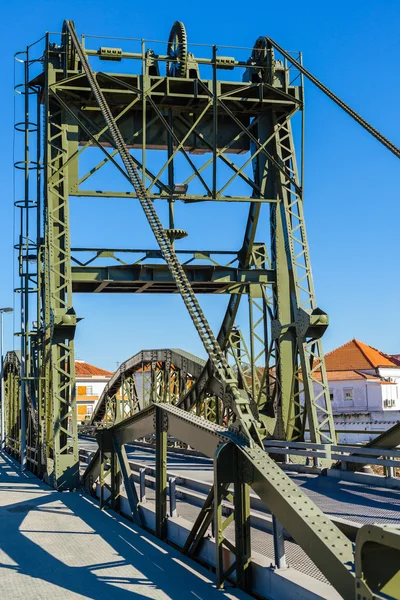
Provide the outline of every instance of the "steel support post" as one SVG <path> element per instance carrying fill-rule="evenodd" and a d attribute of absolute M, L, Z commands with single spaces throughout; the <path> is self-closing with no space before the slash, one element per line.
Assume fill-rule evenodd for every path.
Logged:
<path fill-rule="evenodd" d="M 146 468 L 140 468 L 139 472 L 140 490 L 140 502 L 142 503 L 146 502 L 146 484 L 145 480 L 146 472 Z"/>
<path fill-rule="evenodd" d="M 225 568 L 227 561 L 225 556 L 229 556 L 229 547 L 230 545 L 225 538 L 224 529 L 228 525 L 227 520 L 223 521 L 223 499 L 225 496 L 227 487 L 220 483 L 217 473 L 214 470 L 214 517 L 216 560 L 216 585 L 217 589 L 222 589 L 227 576 Z M 231 513 L 231 521 L 233 521 L 233 513 Z M 224 549 L 224 543 L 226 547 Z"/>
<path fill-rule="evenodd" d="M 214 522 L 214 500 L 215 486 L 213 485 L 205 501 L 187 538 L 182 552 L 192 557 L 196 554 L 197 550 L 201 548 L 201 544 L 208 529 Z M 213 536 L 215 534 L 213 526 Z"/>
<path fill-rule="evenodd" d="M 278 318 L 275 324 L 275 336 L 278 340 L 283 336 L 289 336 L 292 359 L 292 366 L 290 370 L 291 387 L 286 439 L 302 439 L 307 417 L 309 424 L 311 440 L 318 443 L 325 442 L 333 444 L 336 440 L 322 345 L 320 339 L 328 324 L 327 315 L 317 307 L 315 296 L 304 217 L 302 193 L 300 187 L 290 120 L 273 110 L 272 115 L 272 125 L 275 132 L 274 139 L 274 153 L 279 159 L 282 166 L 276 174 L 277 196 L 280 200 L 280 204 L 276 211 L 275 232 L 281 240 L 281 260 L 285 261 L 283 276 L 287 295 L 284 301 L 278 301 Z M 282 372 L 280 377 L 282 390 L 289 385 L 289 378 Z M 284 320 L 279 314 L 281 307 L 286 307 L 287 314 Z M 278 263 L 277 264 L 277 282 L 280 277 Z M 281 366 L 283 349 L 279 349 Z"/>
<path fill-rule="evenodd" d="M 156 534 L 160 539 L 164 539 L 166 535 L 167 517 L 167 416 L 163 413 L 162 409 L 157 406 L 155 413 L 156 457 Z"/>
<path fill-rule="evenodd" d="M 143 525 L 139 508 L 139 500 L 136 489 L 134 479 L 132 474 L 124 445 L 122 444 L 113 436 L 113 443 L 114 451 L 117 455 L 124 485 L 131 511 L 132 517 L 136 525 L 141 526 Z"/>
<path fill-rule="evenodd" d="M 284 539 L 284 529 L 282 525 L 278 519 L 272 514 L 273 530 L 274 552 L 275 564 L 278 569 L 287 567 L 285 552 Z"/>
<path fill-rule="evenodd" d="M 248 591 L 251 586 L 251 553 L 250 530 L 250 506 L 249 489 L 244 480 L 241 459 L 235 445 L 228 443 L 222 446 L 217 452 L 214 459 L 214 509 L 215 531 L 216 561 L 216 585 L 218 589 L 223 588 L 225 581 L 235 572 L 237 587 Z M 233 510 L 228 508 L 228 518 L 223 519 L 224 512 L 223 501 L 233 504 Z M 234 525 L 232 534 L 226 529 L 232 524 Z M 233 483 L 233 496 L 229 491 L 229 485 Z"/>
<path fill-rule="evenodd" d="M 251 548 L 250 505 L 250 501 L 249 486 L 243 481 L 243 468 L 241 459 L 235 446 L 234 453 L 234 505 L 235 527 L 236 570 L 236 583 L 238 587 L 246 591 L 251 590 Z"/>
<path fill-rule="evenodd" d="M 105 483 L 106 472 L 105 465 L 106 459 L 104 451 L 104 447 L 102 435 L 99 440 L 100 468 L 99 480 L 100 488 L 100 510 L 104 509 L 105 503 L 105 493 L 104 495 Z"/>
<path fill-rule="evenodd" d="M 168 478 L 168 483 L 169 505 L 169 516 L 172 517 L 176 517 L 177 515 L 176 498 L 176 477 L 172 477 Z"/>
<path fill-rule="evenodd" d="M 288 417 L 292 400 L 292 395 L 295 353 L 295 341 L 293 332 L 288 329 L 283 330 L 276 324 L 281 323 L 286 325 L 292 322 L 291 296 L 289 274 L 289 267 L 282 222 L 281 200 L 277 187 L 277 170 L 274 164 L 270 161 L 265 153 L 260 152 L 255 163 L 255 177 L 267 197 L 276 197 L 278 202 L 270 205 L 271 266 L 276 272 L 275 283 L 272 287 L 271 307 L 272 311 L 272 325 L 270 349 L 268 360 L 268 371 L 275 372 L 274 386 L 269 391 L 274 398 L 276 417 L 276 422 L 274 434 L 278 439 L 289 439 L 292 434 L 288 427 Z M 270 140 L 266 145 L 266 149 L 270 154 L 274 153 L 273 121 L 270 113 L 262 116 L 257 126 L 259 144 L 264 144 Z"/>
<path fill-rule="evenodd" d="M 119 512 L 120 508 L 121 478 L 121 472 L 119 466 L 121 462 L 117 456 L 117 452 L 115 444 L 111 453 L 111 462 L 110 466 L 111 476 L 111 508 L 117 512 Z"/>
<path fill-rule="evenodd" d="M 77 126 L 72 123 L 71 116 L 64 112 L 52 96 L 51 87 L 55 84 L 56 78 L 50 47 L 48 47 L 45 68 L 46 83 L 45 92 L 46 120 L 45 181 L 45 267 L 44 284 L 45 312 L 44 316 L 45 344 L 44 358 L 45 364 L 45 397 L 47 438 L 46 451 L 46 479 L 58 489 L 71 489 L 78 485 L 79 475 L 74 350 L 74 338 L 76 323 L 76 317 L 72 305 L 71 263 L 69 223 L 69 186 L 68 177 L 70 166 L 66 164 L 71 151 L 71 144 L 77 144 Z"/>

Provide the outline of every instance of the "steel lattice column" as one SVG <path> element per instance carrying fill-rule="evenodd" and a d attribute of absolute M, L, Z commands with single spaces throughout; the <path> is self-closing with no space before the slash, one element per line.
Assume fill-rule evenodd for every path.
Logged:
<path fill-rule="evenodd" d="M 77 486 L 79 473 L 78 459 L 76 401 L 74 353 L 74 340 L 76 317 L 72 305 L 71 263 L 70 250 L 68 180 L 69 169 L 66 165 L 70 152 L 70 146 L 76 132 L 76 126 L 52 98 L 51 88 L 57 78 L 50 54 L 45 66 L 46 84 L 45 94 L 46 110 L 45 194 L 45 271 L 44 276 L 45 322 L 44 357 L 46 427 L 46 468 L 48 480 L 58 489 L 73 488 Z"/>

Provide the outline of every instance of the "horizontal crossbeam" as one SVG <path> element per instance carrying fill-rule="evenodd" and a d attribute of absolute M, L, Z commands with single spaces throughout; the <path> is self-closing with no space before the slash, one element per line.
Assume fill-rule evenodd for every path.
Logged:
<path fill-rule="evenodd" d="M 72 278 L 73 292 L 90 293 L 178 293 L 176 285 L 166 265 L 146 264 L 144 265 L 125 265 L 105 267 L 96 266 L 84 267 L 78 266 L 72 267 Z M 275 282 L 275 274 L 273 270 L 251 269 L 240 269 L 207 265 L 185 265 L 184 269 L 195 293 L 236 293 L 243 287 L 247 288 L 253 284 L 271 284 Z"/>

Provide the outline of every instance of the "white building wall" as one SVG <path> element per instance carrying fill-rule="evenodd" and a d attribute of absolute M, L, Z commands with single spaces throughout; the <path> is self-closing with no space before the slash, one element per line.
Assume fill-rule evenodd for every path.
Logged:
<path fill-rule="evenodd" d="M 85 377 L 83 376 L 76 377 L 76 386 L 82 386 L 91 387 L 93 393 L 88 395 L 100 396 L 104 389 L 109 379 L 108 377 L 103 377 L 93 378 L 90 376 Z"/>
<path fill-rule="evenodd" d="M 395 381 L 400 382 L 400 368 L 389 368 L 379 367 L 378 372 L 379 376 L 383 378 L 393 378 Z"/>
<path fill-rule="evenodd" d="M 351 381 L 333 381 L 329 382 L 329 388 L 331 396 L 331 400 L 333 413 L 352 412 L 367 410 L 367 398 L 365 381 L 353 380 Z M 345 391 L 351 391 L 352 396 L 351 400 L 345 398 Z"/>
<path fill-rule="evenodd" d="M 76 376 L 77 399 L 78 413 L 78 423 L 82 423 L 91 416 L 104 389 L 110 378 L 106 376 L 89 376 L 91 375 L 83 376 Z M 81 393 L 80 387 L 86 387 L 86 394 Z"/>
<path fill-rule="evenodd" d="M 375 431 L 381 432 L 388 429 L 400 420 L 400 379 L 397 384 L 388 385 L 379 381 L 363 380 L 343 380 L 341 381 L 329 381 L 329 387 L 331 398 L 333 415 L 336 429 L 340 431 L 350 431 L 346 433 L 340 433 L 338 437 L 340 443 L 367 443 L 376 437 Z M 352 400 L 346 399 L 345 392 L 352 390 Z M 354 430 L 366 431 L 362 434 L 350 433 Z M 387 399 L 391 399 L 391 407 L 387 407 Z"/>

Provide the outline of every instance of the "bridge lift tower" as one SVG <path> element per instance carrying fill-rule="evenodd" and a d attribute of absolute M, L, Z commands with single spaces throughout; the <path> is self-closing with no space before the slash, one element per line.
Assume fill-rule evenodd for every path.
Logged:
<path fill-rule="evenodd" d="M 398 156 L 398 151 L 303 68 L 301 54 L 286 52 L 268 37 L 257 38 L 252 49 L 189 46 L 183 23 L 174 22 L 166 45 L 137 39 L 111 40 L 99 47 L 97 37 L 78 37 L 73 23 L 67 20 L 60 35 L 49 34 L 16 56 L 24 71 L 23 82 L 15 88 L 24 100 L 24 117 L 15 127 L 24 137 L 24 157 L 14 165 L 22 175 L 23 197 L 15 199 L 21 222 L 18 250 L 22 318 L 21 353 L 6 360 L 7 448 L 58 490 L 76 487 L 78 480 L 78 450 L 74 355 L 74 338 L 78 320 L 73 303 L 74 293 L 180 293 L 209 357 L 194 385 L 175 399 L 178 406 L 214 422 L 228 426 L 251 445 L 260 446 L 266 437 L 302 441 L 308 431 L 312 442 L 335 443 L 335 434 L 321 339 L 328 326 L 328 316 L 316 303 L 303 209 L 304 76 L 309 78 Z M 110 198 L 110 210 L 115 210 L 117 198 L 131 198 L 133 212 L 142 208 L 158 245 L 150 249 L 134 249 L 129 239 L 124 248 L 71 248 L 69 209 L 71 197 Z M 180 240 L 186 237 L 184 212 L 200 202 L 205 215 L 213 203 L 220 203 L 228 216 L 220 228 L 230 229 L 229 207 L 239 203 L 247 208 L 240 245 L 235 249 L 179 249 Z M 227 307 L 219 331 L 213 332 L 196 297 L 201 293 L 227 294 Z M 126 179 L 126 190 L 102 189 L 90 185 L 109 164 Z M 168 219 L 161 220 L 156 210 L 168 206 Z M 91 159 L 92 149 L 101 149 L 102 160 Z M 242 303 L 240 329 L 235 324 Z"/>

